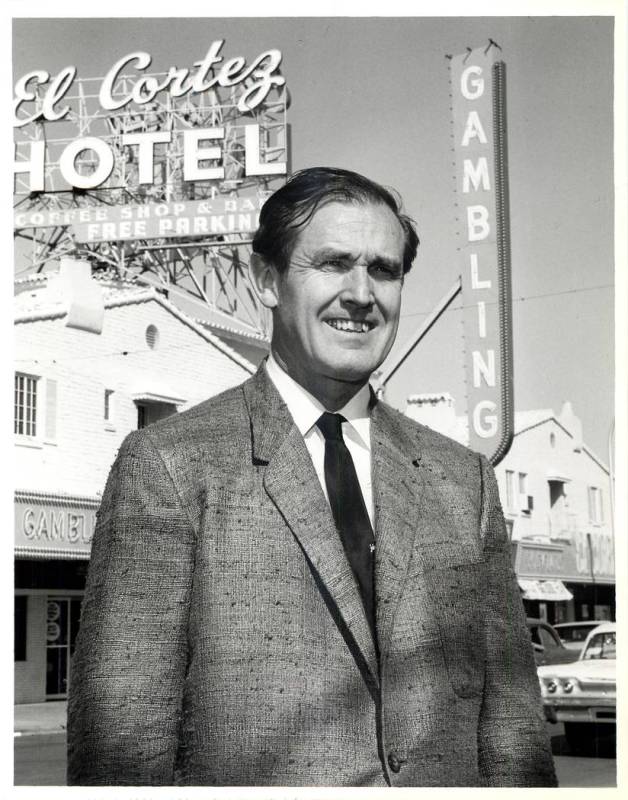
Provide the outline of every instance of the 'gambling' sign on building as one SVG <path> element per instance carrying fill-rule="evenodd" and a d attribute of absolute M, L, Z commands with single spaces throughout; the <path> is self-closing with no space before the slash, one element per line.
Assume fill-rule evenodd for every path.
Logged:
<path fill-rule="evenodd" d="M 495 50 L 489 45 L 452 58 L 450 71 L 458 219 L 458 229 L 465 345 L 465 365 L 469 422 L 469 446 L 483 453 L 496 465 L 509 449 L 513 434 L 512 357 L 509 230 L 505 106 L 505 64 L 495 58 Z"/>

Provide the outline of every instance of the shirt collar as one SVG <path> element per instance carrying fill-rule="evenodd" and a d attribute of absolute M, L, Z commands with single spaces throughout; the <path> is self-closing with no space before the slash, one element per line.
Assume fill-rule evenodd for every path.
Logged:
<path fill-rule="evenodd" d="M 271 352 L 266 361 L 265 366 L 268 375 L 288 408 L 301 435 L 305 436 L 315 424 L 321 415 L 326 409 L 316 398 L 292 378 L 278 363 Z M 370 450 L 370 388 L 367 382 L 343 407 L 335 413 L 341 414 L 353 428 L 365 446 Z"/>

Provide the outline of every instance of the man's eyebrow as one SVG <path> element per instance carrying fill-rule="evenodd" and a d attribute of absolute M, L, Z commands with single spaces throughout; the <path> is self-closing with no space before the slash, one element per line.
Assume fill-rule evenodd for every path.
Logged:
<path fill-rule="evenodd" d="M 324 246 L 317 250 L 313 254 L 316 259 L 327 258 L 332 257 L 336 259 L 345 259 L 350 260 L 355 257 L 348 251 L 330 246 Z"/>
<path fill-rule="evenodd" d="M 355 255 L 349 251 L 331 246 L 324 246 L 314 252 L 313 257 L 318 260 L 326 258 L 332 258 L 340 260 L 355 260 Z M 402 269 L 402 262 L 394 258 L 379 254 L 374 256 L 368 260 L 368 265 L 382 265 L 392 269 Z"/>

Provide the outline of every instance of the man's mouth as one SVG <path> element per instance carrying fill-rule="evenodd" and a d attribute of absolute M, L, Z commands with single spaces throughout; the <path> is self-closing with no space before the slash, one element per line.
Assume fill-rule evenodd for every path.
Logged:
<path fill-rule="evenodd" d="M 361 321 L 346 319 L 329 319 L 325 322 L 336 330 L 354 333 L 367 333 L 375 327 L 374 324 L 366 321 Z"/>

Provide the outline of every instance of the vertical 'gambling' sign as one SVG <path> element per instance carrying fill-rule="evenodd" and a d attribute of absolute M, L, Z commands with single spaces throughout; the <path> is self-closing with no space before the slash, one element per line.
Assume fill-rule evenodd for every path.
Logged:
<path fill-rule="evenodd" d="M 450 72 L 453 119 L 459 242 L 465 346 L 465 364 L 469 425 L 469 446 L 486 455 L 493 464 L 499 463 L 510 447 L 513 431 L 512 360 L 509 225 L 505 110 L 505 63 L 495 58 L 496 49 L 490 45 L 452 58 Z"/>

